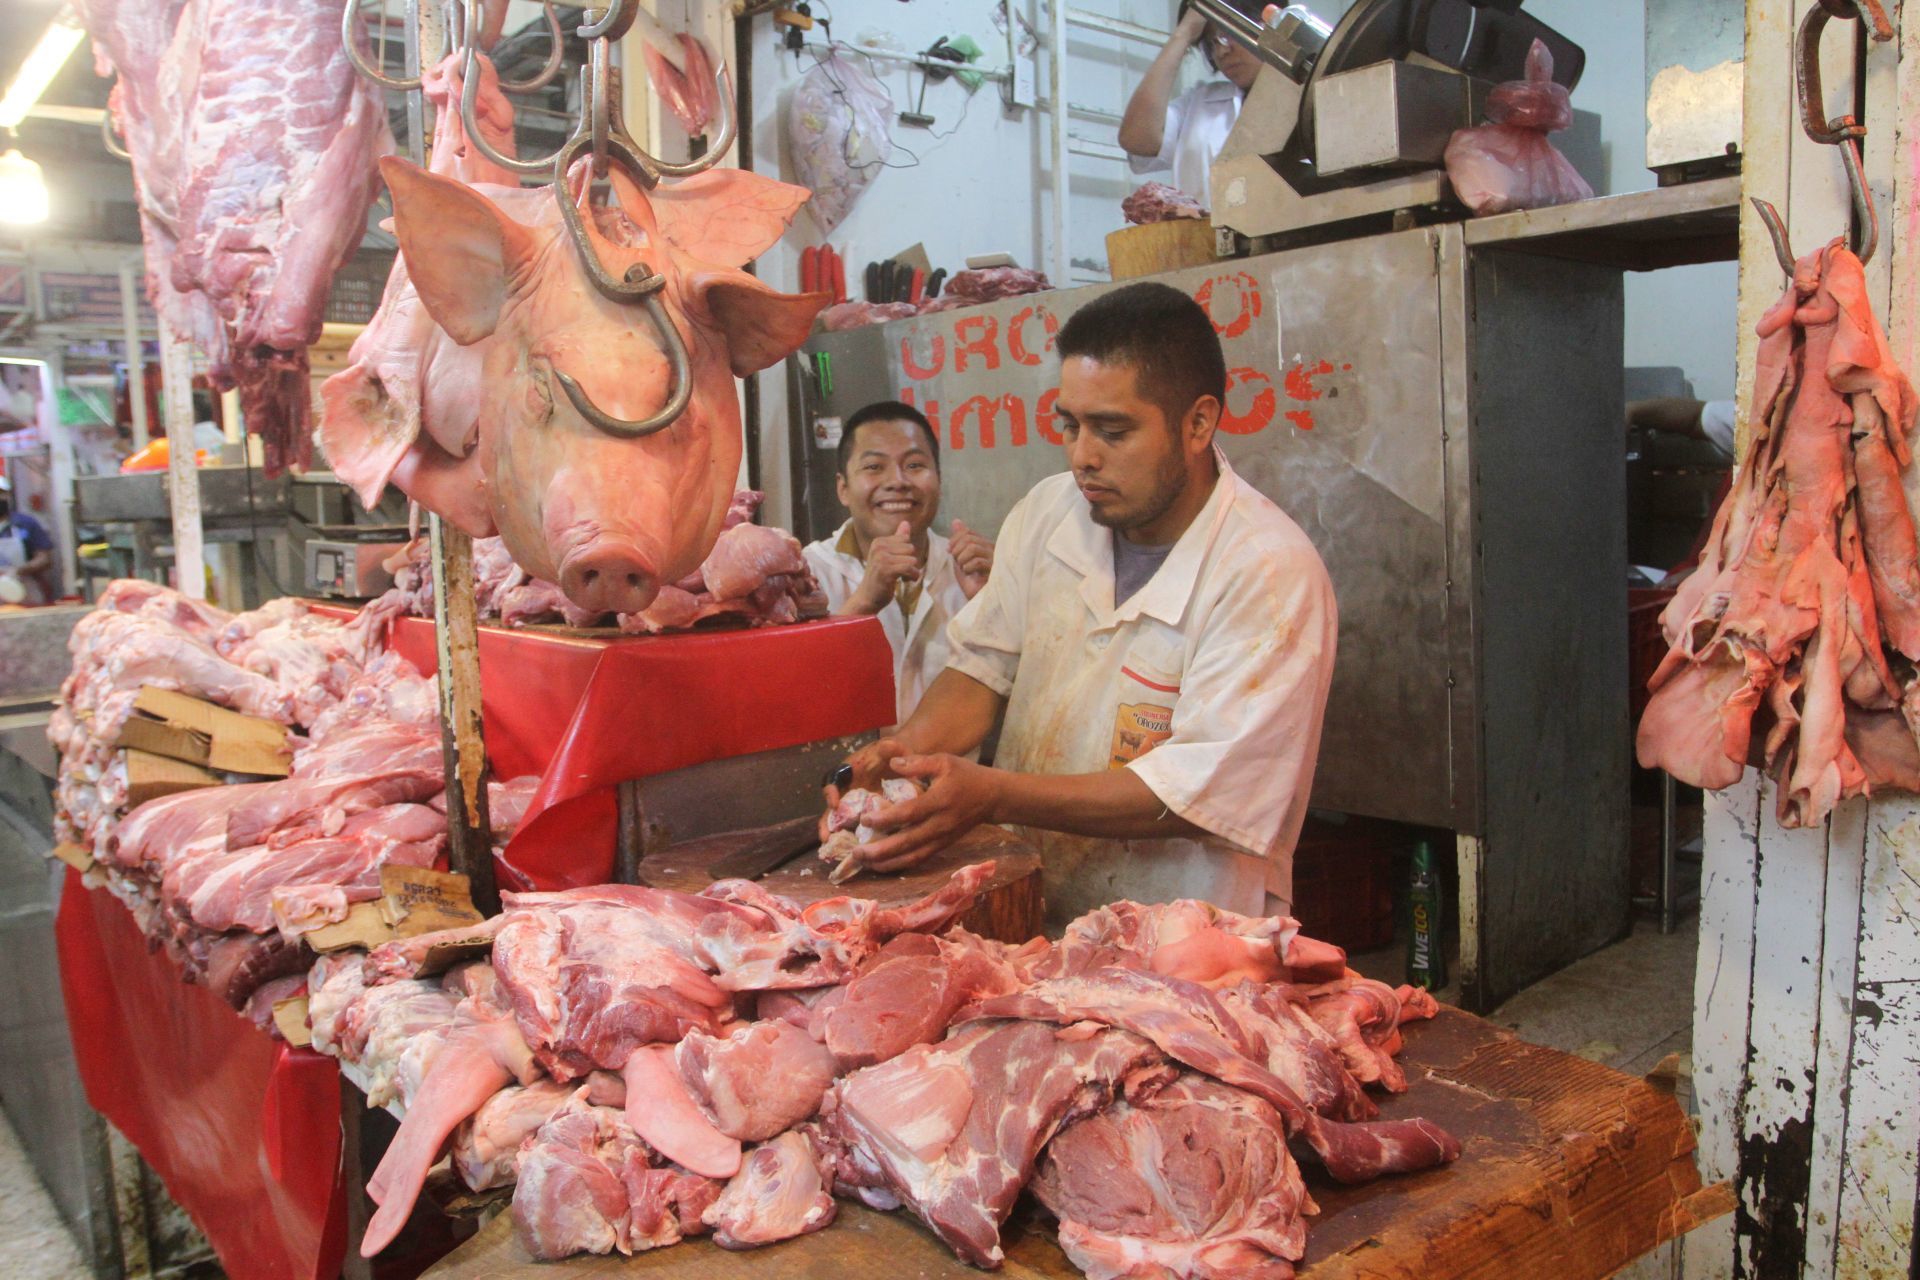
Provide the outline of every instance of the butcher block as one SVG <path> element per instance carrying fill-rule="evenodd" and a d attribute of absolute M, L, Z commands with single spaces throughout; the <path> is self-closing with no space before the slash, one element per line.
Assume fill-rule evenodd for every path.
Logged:
<path fill-rule="evenodd" d="M 1671 1091 L 1578 1057 L 1524 1042 L 1471 1015 L 1445 1007 L 1436 1020 L 1406 1026 L 1408 1094 L 1382 1100 L 1383 1118 L 1425 1115 L 1463 1140 L 1462 1158 L 1445 1168 L 1354 1187 L 1337 1187 L 1310 1169 L 1309 1186 L 1322 1211 L 1310 1223 L 1303 1280 L 1457 1280 L 1531 1275 L 1562 1280 L 1598 1280 L 1664 1241 L 1732 1208 L 1725 1185 L 1702 1189 L 1693 1156 L 1696 1140 Z M 427 1280 L 581 1280 L 642 1275 L 664 1280 L 714 1280 L 748 1274 L 773 1280 L 977 1276 L 904 1212 L 880 1213 L 843 1199 L 832 1227 L 745 1255 L 730 1253 L 704 1239 L 628 1258 L 583 1256 L 559 1263 L 533 1263 L 515 1241 L 509 1214 L 503 1213 L 427 1273 Z M 999 1274 L 1020 1280 L 1064 1280 L 1081 1274 L 1058 1249 L 1043 1215 L 1022 1205 L 1005 1231 L 1006 1262 Z"/>
<path fill-rule="evenodd" d="M 836 887 L 827 881 L 828 866 L 810 850 L 757 878 L 759 883 L 772 892 L 804 904 L 839 895 L 870 898 L 887 905 L 902 905 L 938 891 L 958 868 L 992 859 L 996 871 L 959 925 L 982 936 L 1017 944 L 1042 933 L 1042 904 L 1039 853 L 1004 828 L 982 824 L 947 849 L 905 872 L 886 874 L 866 872 Z M 722 833 L 676 844 L 641 862 L 640 881 L 651 886 L 698 893 L 715 878 L 710 868 L 720 859 L 755 842 L 772 828 Z"/>

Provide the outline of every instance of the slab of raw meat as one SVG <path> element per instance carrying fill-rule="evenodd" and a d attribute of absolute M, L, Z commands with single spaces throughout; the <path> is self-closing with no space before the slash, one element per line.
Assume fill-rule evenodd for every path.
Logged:
<path fill-rule="evenodd" d="M 542 1078 L 524 1086 L 511 1085 L 497 1093 L 455 1130 L 450 1155 L 453 1168 L 467 1187 L 478 1192 L 515 1183 L 521 1147 L 543 1124 L 578 1094 L 593 1106 L 624 1107 L 625 1091 L 621 1077 L 609 1072 L 594 1072 L 579 1082 L 564 1083 Z"/>
<path fill-rule="evenodd" d="M 174 860 L 224 850 L 227 821 L 234 809 L 276 784 L 256 783 L 202 788 L 162 797 L 144 803 L 126 815 L 109 847 L 113 863 L 131 871 L 151 865 L 156 873 L 162 873 Z"/>
<path fill-rule="evenodd" d="M 711 62 L 703 43 L 688 33 L 675 33 L 680 46 L 683 67 L 675 67 L 649 43 L 642 43 L 642 53 L 650 83 L 690 139 L 702 136 L 715 113 L 715 81 Z"/>
<path fill-rule="evenodd" d="M 634 1053 L 644 1045 L 676 1042 L 691 1029 L 714 1030 L 731 1015 L 731 994 L 716 984 L 696 957 L 695 933 L 708 917 L 740 917 L 742 909 L 711 898 L 632 886 L 604 886 L 567 892 L 504 895 L 508 919 L 496 935 L 492 962 L 510 993 L 520 1025 L 545 1069 L 558 1079 L 573 1079 L 593 1069 L 623 1070 Z"/>
<path fill-rule="evenodd" d="M 810 1233 L 831 1224 L 838 1210 L 824 1180 L 811 1142 L 800 1132 L 787 1132 L 751 1150 L 740 1170 L 704 1214 L 703 1221 L 714 1230 L 715 1243 L 729 1249 L 748 1249 Z"/>
<path fill-rule="evenodd" d="M 134 692 L 144 686 L 175 690 L 242 712 L 288 725 L 294 722 L 295 698 L 266 676 L 240 668 L 220 656 L 208 641 L 149 615 L 97 610 L 79 621 L 68 642 L 77 660 L 93 663 L 90 682 L 97 692 Z"/>
<path fill-rule="evenodd" d="M 1066 1029 L 1030 1021 L 986 1022 L 963 1028 L 940 1044 L 917 1046 L 893 1060 L 849 1075 L 833 1088 L 823 1109 L 822 1130 L 847 1153 L 836 1165 L 836 1180 L 847 1188 L 879 1188 L 903 1202 L 963 1259 L 977 1266 L 996 1267 L 1002 1258 L 998 1231 L 1030 1176 L 1042 1148 L 1061 1127 L 1110 1103 L 1132 1076 L 1142 1089 L 1165 1080 L 1163 1055 L 1144 1039 L 1124 1032 L 1097 1028 Z"/>
<path fill-rule="evenodd" d="M 465 986 L 451 1021 L 409 1047 L 431 1053 L 431 1061 L 420 1073 L 420 1084 L 408 1100 L 399 1129 L 367 1184 L 367 1194 L 380 1207 L 367 1224 L 360 1255 L 371 1258 L 387 1246 L 405 1224 L 428 1173 L 456 1128 L 510 1082 L 530 1083 L 537 1076 L 533 1056 L 517 1026 L 506 994 L 489 966 L 479 962 L 449 975 L 448 983 Z"/>
<path fill-rule="evenodd" d="M 226 836 L 230 849 L 265 843 L 277 833 L 298 828 L 312 828 L 316 833 L 331 834 L 340 830 L 348 818 L 368 810 L 399 804 L 417 804 L 429 800 L 444 789 L 444 773 L 437 759 L 429 764 L 423 750 L 409 765 L 398 765 L 383 772 L 345 775 L 328 772 L 315 776 L 290 778 L 254 792 L 229 812 Z"/>
<path fill-rule="evenodd" d="M 920 313 L 922 307 L 912 302 L 876 303 L 858 300 L 838 303 L 823 310 L 820 317 L 821 326 L 828 332 L 844 331 L 898 319 L 910 318 Z"/>
<path fill-rule="evenodd" d="M 1750 446 L 1715 519 L 1698 569 L 1684 581 L 1661 617 L 1670 652 L 1649 681 L 1652 696 L 1637 730 L 1638 759 L 1693 785 L 1719 790 L 1739 779 L 1749 758 L 1754 715 L 1764 703 L 1773 718 L 1759 755 L 1778 786 L 1778 817 L 1784 826 L 1817 826 L 1840 800 L 1883 786 L 1920 788 L 1920 698 L 1910 662 L 1920 657 L 1920 554 L 1901 479 L 1920 402 L 1871 312 L 1863 268 L 1842 240 L 1800 258 L 1786 294 L 1761 320 Z"/>
<path fill-rule="evenodd" d="M 1158 182 L 1148 182 L 1129 194 L 1121 203 L 1122 212 L 1129 224 L 1144 225 L 1173 220 L 1190 219 L 1205 220 L 1209 212 L 1195 199 L 1177 188 Z"/>
<path fill-rule="evenodd" d="M 811 1117 L 836 1073 L 834 1058 L 804 1031 L 785 1020 L 739 1025 L 723 1038 L 694 1029 L 674 1048 L 675 1065 L 691 1096 L 719 1131 L 742 1142 L 761 1142 Z"/>
<path fill-rule="evenodd" d="M 722 1190 L 719 1183 L 655 1164 L 656 1157 L 616 1109 L 575 1098 L 551 1118 L 523 1145 L 512 1211 L 517 1236 L 529 1255 L 538 1260 L 555 1260 L 579 1253 L 627 1253 L 673 1244 L 707 1230 L 701 1218 Z"/>
<path fill-rule="evenodd" d="M 373 195 L 375 159 L 393 149 L 380 90 L 355 74 L 341 42 L 340 5 L 331 0 L 86 0 L 79 7 L 94 41 L 97 71 L 120 75 L 109 104 L 133 160 L 152 299 L 167 328 L 210 354 L 216 385 L 239 387 L 248 428 L 263 438 L 269 473 L 311 457 L 307 347 L 318 339 L 332 278 L 362 240 Z"/>
<path fill-rule="evenodd" d="M 977 937 L 957 928 L 940 937 L 906 933 L 891 941 L 820 1015 L 824 1044 L 842 1072 L 890 1060 L 914 1045 L 935 1042 L 943 1036 L 958 1010 L 971 1002 L 1022 989 L 1029 981 L 1019 968 Z"/>
<path fill-rule="evenodd" d="M 399 804 L 364 811 L 344 820 L 340 833 L 240 849 L 223 856 L 202 856 L 169 872 L 163 885 L 163 899 L 190 917 L 198 927 L 214 931 L 242 929 L 261 934 L 274 928 L 274 893 L 284 889 L 317 888 L 339 891 L 344 902 L 369 901 L 380 896 L 379 868 L 384 865 L 431 867 L 444 854 L 447 838 L 445 816 L 421 804 Z"/>
<path fill-rule="evenodd" d="M 1341 980 L 1306 989 L 1310 1017 L 1331 1035 L 1354 1078 L 1366 1083 L 1377 1083 L 1394 1093 L 1406 1091 L 1405 1075 L 1396 1059 L 1404 1044 L 1398 1027 L 1411 1020 L 1436 1017 L 1439 1007 L 1431 993 L 1409 986 L 1394 988 L 1351 972 Z"/>
<path fill-rule="evenodd" d="M 851 978 L 861 963 L 889 940 L 905 932 L 938 932 L 965 914 L 996 870 L 992 861 L 961 867 L 937 892 L 901 907 L 884 907 L 870 899 L 835 897 L 801 907 L 751 881 L 727 880 L 710 884 L 701 896 L 729 901 L 748 914 L 714 915 L 700 924 L 696 953 L 716 972 L 715 983 L 730 991 L 800 989 L 837 984 Z"/>
<path fill-rule="evenodd" d="M 1125 1029 L 1148 1039 L 1185 1066 L 1251 1092 L 1275 1106 L 1293 1133 L 1301 1137 L 1338 1181 L 1359 1183 L 1390 1172 L 1412 1172 L 1457 1158 L 1460 1144 L 1437 1126 L 1423 1120 L 1344 1123 L 1315 1114 L 1293 1088 L 1266 1067 L 1267 1043 L 1207 988 L 1179 979 L 1133 969 L 1107 968 L 1082 976 L 1042 980 L 1022 993 L 990 999 L 960 1012 L 959 1018 L 1042 1018 L 1068 1025 L 1085 1020 Z"/>
<path fill-rule="evenodd" d="M 1182 900 L 1166 904 L 1114 903 L 1088 913 L 1068 924 L 1050 958 L 1038 967 L 1042 976 L 1065 976 L 1111 965 L 1138 966 L 1214 988 L 1232 986 L 1244 980 L 1260 982 L 1318 982 L 1339 979 L 1345 972 L 1345 952 L 1339 948 L 1301 935 L 1299 922 L 1287 917 L 1244 917 L 1198 900 Z"/>
<path fill-rule="evenodd" d="M 1250 1094 L 1189 1072 L 1152 1096 L 1136 1102 L 1123 1101 L 1067 1127 L 1050 1142 L 1031 1188 L 1058 1220 L 1060 1246 L 1091 1280 L 1150 1277 L 1154 1280 L 1290 1280 L 1307 1243 L 1305 1215 L 1317 1212 L 1288 1150 L 1286 1128 L 1275 1109 Z"/>

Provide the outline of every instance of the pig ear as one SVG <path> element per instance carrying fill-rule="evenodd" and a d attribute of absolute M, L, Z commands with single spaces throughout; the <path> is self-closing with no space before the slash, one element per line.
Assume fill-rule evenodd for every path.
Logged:
<path fill-rule="evenodd" d="M 689 282 L 691 291 L 720 330 L 728 347 L 732 373 L 741 378 L 776 364 L 806 341 L 818 313 L 833 300 L 826 291 L 800 295 L 779 293 L 755 278 L 739 271 L 699 272 Z"/>
<path fill-rule="evenodd" d="M 433 319 L 459 344 L 469 345 L 493 334 L 514 281 L 529 268 L 536 249 L 532 235 L 480 193 L 463 183 L 436 175 L 393 157 L 379 161 L 393 199 L 395 231 L 412 283 Z"/>
<path fill-rule="evenodd" d="M 653 191 L 649 200 L 660 232 L 681 253 L 719 266 L 740 267 L 776 243 L 810 193 L 807 189 L 738 169 L 716 169 Z"/>

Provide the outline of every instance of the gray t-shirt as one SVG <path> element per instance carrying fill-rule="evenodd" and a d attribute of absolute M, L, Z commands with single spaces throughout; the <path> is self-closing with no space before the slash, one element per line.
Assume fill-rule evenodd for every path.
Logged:
<path fill-rule="evenodd" d="M 1113 537 L 1115 582 L 1114 603 L 1116 608 L 1123 604 L 1149 581 L 1165 561 L 1175 544 L 1144 546 L 1130 542 L 1116 532 Z"/>

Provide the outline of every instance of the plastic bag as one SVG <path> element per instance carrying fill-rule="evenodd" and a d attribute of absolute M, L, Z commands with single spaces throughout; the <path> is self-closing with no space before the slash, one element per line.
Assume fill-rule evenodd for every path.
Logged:
<path fill-rule="evenodd" d="M 794 91 L 787 107 L 787 136 L 797 181 L 814 193 L 807 206 L 823 231 L 830 231 L 844 219 L 853 203 L 883 168 L 893 149 L 889 129 L 894 107 L 887 90 L 855 59 L 834 48 L 811 68 Z"/>
<path fill-rule="evenodd" d="M 1445 167 L 1457 197 L 1476 215 L 1550 206 L 1591 198 L 1592 188 L 1552 144 L 1546 134 L 1567 128 L 1573 120 L 1568 89 L 1552 81 L 1552 56 L 1542 41 L 1535 40 L 1526 59 L 1527 80 L 1502 83 L 1488 95 L 1489 124 L 1455 131 L 1445 151 Z"/>

